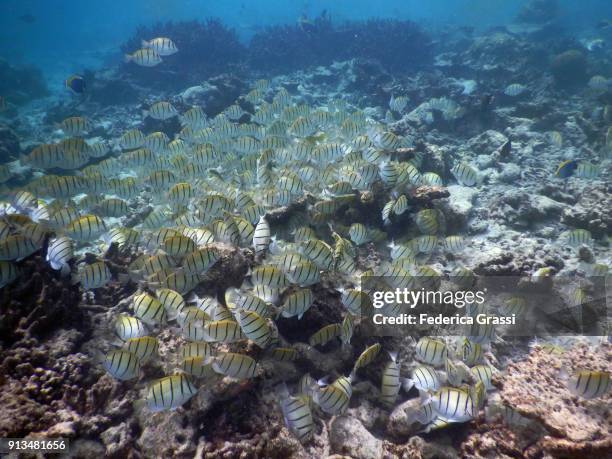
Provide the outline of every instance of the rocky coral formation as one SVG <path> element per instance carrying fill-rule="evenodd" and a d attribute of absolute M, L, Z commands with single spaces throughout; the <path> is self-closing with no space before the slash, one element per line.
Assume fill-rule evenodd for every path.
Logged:
<path fill-rule="evenodd" d="M 300 357 L 294 362 L 274 362 L 253 345 L 227 346 L 259 359 L 258 377 L 244 383 L 216 377 L 203 383 L 197 395 L 175 411 L 152 414 L 140 406 L 146 382 L 175 370 L 181 338 L 177 328 L 168 327 L 159 333 L 161 360 L 145 364 L 142 377 L 132 383 L 120 383 L 104 373 L 94 356 L 115 346 L 109 325 L 116 314 L 127 311 L 136 284 L 114 285 L 83 296 L 36 257 L 20 262 L 25 281 L 0 290 L 1 377 L 0 382 L 0 436 L 59 435 L 70 437 L 75 456 L 138 457 L 412 457 L 418 458 L 475 457 L 605 457 L 610 454 L 609 404 L 577 399 L 569 394 L 558 377 L 559 367 L 609 368 L 610 345 L 594 348 L 578 347 L 559 357 L 534 350 L 525 358 L 526 343 L 494 344 L 495 357 L 510 364 L 496 382 L 502 400 L 532 422 L 530 431 L 508 428 L 501 419 L 479 418 L 422 436 L 410 416 L 421 402 L 406 393 L 390 413 L 382 409 L 378 400 L 381 362 L 361 370 L 354 386 L 354 398 L 345 416 L 316 415 L 314 440 L 302 446 L 283 424 L 276 385 L 284 380 L 293 386 L 306 370 L 317 377 L 349 373 L 357 355 L 374 339 L 356 331 L 350 346 L 331 343 L 320 349 L 306 345 L 308 336 L 323 325 L 342 320 L 338 279 L 327 273 L 314 289 L 315 303 L 300 320 L 280 318 L 276 322 L 280 334 L 291 338 Z M 401 73 L 390 60 L 398 50 L 386 41 L 414 40 L 416 63 L 429 62 L 428 40 L 409 25 L 385 21 L 365 26 L 365 37 L 378 32 L 376 45 L 353 53 L 358 58 L 306 70 L 295 70 L 338 58 L 332 49 L 321 57 L 301 49 L 303 61 L 289 62 L 291 74 L 275 76 L 273 84 L 287 88 L 297 102 L 322 103 L 341 96 L 376 120 L 384 120 L 390 95 L 409 95 L 410 103 L 389 127 L 409 144 L 389 153 L 395 158 L 423 162 L 419 170 L 438 173 L 445 186 L 420 186 L 406 191 L 410 210 L 386 227 L 378 216 L 388 192 L 381 184 L 357 194 L 336 212 L 339 225 L 361 219 L 390 238 L 405 236 L 416 210 L 433 207 L 444 212 L 447 234 L 465 235 L 468 248 L 461 255 L 438 251 L 427 262 L 442 272 L 449 272 L 457 259 L 480 275 L 529 276 L 540 267 L 552 267 L 556 274 L 580 271 L 579 254 L 565 246 L 559 235 L 569 228 L 589 229 L 597 241 L 588 250 L 591 260 L 606 260 L 611 219 L 608 183 L 552 177 L 557 164 L 567 158 L 595 157 L 593 138 L 601 145 L 605 128 L 582 98 L 559 98 L 549 76 L 540 70 L 549 42 L 535 43 L 523 36 L 496 30 L 478 37 L 443 43 L 434 67 Z M 164 81 L 159 73 L 123 68 L 123 73 L 98 73 L 93 81 L 92 98 L 83 106 L 114 137 L 139 123 L 142 110 L 150 102 L 148 85 L 178 90 L 155 94 L 170 100 L 181 110 L 198 104 L 212 117 L 234 102 L 253 82 L 226 73 L 202 82 L 210 73 L 228 71 L 217 55 L 219 65 L 191 72 L 187 81 Z M 227 287 L 240 285 L 253 262 L 253 251 L 216 243 L 221 258 L 194 293 L 221 298 Z M 281 234 L 289 222 L 307 216 L 315 197 L 307 195 L 286 207 L 271 210 L 267 215 L 274 233 Z M 472 164 L 481 175 L 483 185 L 472 187 L 456 184 L 451 169 L 459 160 Z M 359 247 L 357 261 L 360 270 L 379 265 L 386 259 L 384 244 Z M 285 29 L 262 31 L 252 65 L 266 72 L 273 67 L 264 46 Z M 451 97 L 461 108 L 457 117 L 448 121 L 427 107 L 430 100 Z M 105 255 L 116 280 L 133 257 L 113 248 Z M 383 342 L 386 348 L 402 348 L 402 376 L 409 374 L 414 348 L 412 341 Z M 141 222 L 151 203 L 135 199 L 124 222 L 131 227 Z M 528 83 L 529 97 L 515 100 L 503 94 L 505 86 L 518 82 Z M 175 30 L 177 24 L 140 31 L 127 47 L 139 47 L 139 39 Z M 164 124 L 145 121 L 146 128 L 177 132 L 177 119 Z M 180 53 L 192 46 L 199 37 L 177 37 Z M 65 105 L 47 115 L 49 120 L 63 117 L 71 108 Z M 551 131 L 562 132 L 561 146 L 550 142 Z M 119 108 L 107 103 L 114 92 L 122 101 Z M 290 27 L 291 37 L 302 39 L 304 34 Z M 576 69 L 576 61 L 553 72 Z M 170 56 L 165 63 L 169 69 L 179 61 Z M 421 105 L 431 118 L 414 113 Z M 248 102 L 238 100 L 245 111 L 251 112 Z M 190 28 L 202 31 L 212 24 Z M 371 55 L 381 45 L 385 52 Z M 389 26 L 388 36 L 379 30 Z M 47 130 L 41 138 L 54 136 Z"/>
<path fill-rule="evenodd" d="M 150 87 L 171 89 L 175 89 L 199 83 L 207 78 L 224 73 L 235 73 L 240 70 L 241 64 L 248 56 L 246 48 L 241 44 L 235 31 L 229 28 L 217 19 L 208 19 L 202 22 L 198 21 L 190 21 L 158 23 L 150 27 L 140 27 L 133 36 L 120 47 L 124 53 L 132 53 L 141 48 L 141 41 L 151 39 L 155 37 L 171 37 L 180 51 L 180 60 L 175 56 L 163 57 L 164 61 L 158 71 L 129 64 L 123 66 L 122 72 L 131 76 L 137 81 Z"/>
<path fill-rule="evenodd" d="M 605 399 L 585 400 L 571 394 L 565 385 L 567 381 L 559 374 L 562 367 L 570 373 L 578 369 L 611 371 L 612 348 L 607 342 L 597 346 L 577 345 L 560 355 L 551 353 L 537 347 L 523 360 L 510 364 L 503 375 L 496 380 L 503 403 L 534 423 L 536 427 L 529 427 L 532 432 L 541 432 L 538 438 L 525 445 L 519 435 L 502 425 L 488 425 L 470 436 L 462 446 L 462 454 L 466 457 L 560 457 L 567 458 L 606 457 L 612 455 L 612 433 L 609 421 L 610 406 Z"/>
<path fill-rule="evenodd" d="M 21 152 L 20 144 L 19 143 L 19 139 L 14 131 L 9 127 L 4 125 L 0 125 L 0 164 L 8 162 L 13 161 L 18 158 Z"/>
<path fill-rule="evenodd" d="M 15 67 L 10 65 L 6 60 L 0 59 L 0 93 L 7 101 L 16 105 L 21 105 L 31 100 L 37 99 L 48 95 L 48 90 L 44 79 L 40 70 L 33 67 Z"/>
<path fill-rule="evenodd" d="M 431 38 L 416 24 L 409 21 L 373 19 L 363 22 L 349 22 L 335 27 L 327 17 L 322 17 L 313 22 L 312 30 L 302 28 L 297 25 L 286 25 L 267 28 L 255 34 L 249 47 L 250 63 L 252 67 L 269 71 L 281 71 L 285 72 L 320 65 L 328 65 L 335 61 L 341 61 L 354 58 L 368 60 L 377 60 L 386 68 L 394 71 L 412 68 L 428 63 L 431 57 Z M 401 54 L 404 58 L 396 59 Z"/>
<path fill-rule="evenodd" d="M 558 0 L 530 0 L 523 5 L 517 16 L 517 21 L 528 23 L 544 23 L 553 20 L 559 13 L 559 5 Z"/>
<path fill-rule="evenodd" d="M 551 72 L 557 84 L 563 87 L 573 86 L 582 84 L 586 81 L 587 77 L 586 69 L 587 63 L 584 53 L 578 50 L 573 49 L 564 52 L 554 57 L 551 63 Z"/>

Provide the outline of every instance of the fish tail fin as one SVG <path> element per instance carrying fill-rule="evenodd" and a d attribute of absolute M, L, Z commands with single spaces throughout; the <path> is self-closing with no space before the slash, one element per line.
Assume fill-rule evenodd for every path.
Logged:
<path fill-rule="evenodd" d="M 147 41 L 143 39 L 142 41 L 141 39 L 141 46 L 144 48 L 146 48 L 150 46 L 150 43 Z"/>
<path fill-rule="evenodd" d="M 128 54 L 125 54 L 124 57 L 124 62 L 127 63 L 131 62 L 133 60 L 133 56 Z"/>
<path fill-rule="evenodd" d="M 408 378 L 403 378 L 402 381 L 402 387 L 405 392 L 409 392 L 414 386 L 414 382 L 412 379 Z"/>
<path fill-rule="evenodd" d="M 428 392 L 419 390 L 419 395 L 421 403 L 421 406 L 426 405 L 431 402 L 431 394 Z"/>

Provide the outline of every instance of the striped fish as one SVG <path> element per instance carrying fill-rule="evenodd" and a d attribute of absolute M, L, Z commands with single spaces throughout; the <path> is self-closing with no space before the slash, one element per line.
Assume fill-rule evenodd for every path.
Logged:
<path fill-rule="evenodd" d="M 121 340 L 126 341 L 133 338 L 138 338 L 147 336 L 148 332 L 146 325 L 140 320 L 134 317 L 120 314 L 117 318 L 114 324 L 114 328 L 117 335 Z"/>
<path fill-rule="evenodd" d="M 397 354 L 389 352 L 390 360 L 383 369 L 381 382 L 380 397 L 381 402 L 384 406 L 389 408 L 393 406 L 399 393 L 401 387 L 400 378 L 400 368 L 396 361 L 397 359 Z"/>
<path fill-rule="evenodd" d="M 254 342 L 259 346 L 263 348 L 267 347 L 270 343 L 272 339 L 272 332 L 270 327 L 265 319 L 255 312 L 253 311 L 238 310 L 235 315 L 237 321 L 245 336 Z"/>
<path fill-rule="evenodd" d="M 148 41 L 144 40 L 141 41 L 141 46 L 146 49 L 151 49 L 160 56 L 168 56 L 177 53 L 178 49 L 175 44 L 171 39 L 164 37 L 159 37 Z"/>
<path fill-rule="evenodd" d="M 422 362 L 434 366 L 438 366 L 444 364 L 444 362 L 448 357 L 448 350 L 446 345 L 444 342 L 428 337 L 423 337 L 416 343 L 416 358 Z"/>
<path fill-rule="evenodd" d="M 287 271 L 287 278 L 291 283 L 299 285 L 303 287 L 312 285 L 318 283 L 320 280 L 320 272 L 318 267 L 313 262 L 307 261 L 296 264 Z"/>
<path fill-rule="evenodd" d="M 239 324 L 233 320 L 215 320 L 205 324 L 203 330 L 203 341 L 212 342 L 220 342 L 229 343 L 241 340 L 246 338 L 245 334 L 242 331 Z"/>
<path fill-rule="evenodd" d="M 449 422 L 466 422 L 473 419 L 478 409 L 472 394 L 462 389 L 444 387 L 434 393 L 431 399 L 432 407 L 437 414 L 445 419 Z"/>
<path fill-rule="evenodd" d="M 252 293 L 242 292 L 234 288 L 229 288 L 225 294 L 225 301 L 227 306 L 232 310 L 239 310 L 252 311 L 263 317 L 271 317 L 271 306 L 265 301 Z"/>
<path fill-rule="evenodd" d="M 134 354 L 139 359 L 141 363 L 145 363 L 153 357 L 158 355 L 159 346 L 159 342 L 156 337 L 144 336 L 143 337 L 131 338 L 126 341 L 124 345 L 124 349 Z"/>
<path fill-rule="evenodd" d="M 186 302 L 181 294 L 173 290 L 165 288 L 155 290 L 155 294 L 158 300 L 163 306 L 168 314 L 169 318 L 174 318 L 182 312 L 186 307 Z"/>
<path fill-rule="evenodd" d="M 252 358 L 246 355 L 226 352 L 227 353 L 221 353 L 215 357 L 212 358 L 212 367 L 214 371 L 225 376 L 237 379 L 248 379 L 254 377 L 257 369 L 257 362 Z"/>
<path fill-rule="evenodd" d="M 610 389 L 610 373 L 606 371 L 597 371 L 581 370 L 574 373 L 569 379 L 567 383 L 567 386 L 570 392 L 575 395 L 587 399 L 592 399 L 601 397 L 608 393 Z"/>
<path fill-rule="evenodd" d="M 184 345 L 180 348 L 179 355 L 184 358 L 191 357 L 202 357 L 204 358 L 214 356 L 215 352 L 211 345 L 207 343 L 203 342 L 192 342 Z"/>
<path fill-rule="evenodd" d="M 440 382 L 438 374 L 434 368 L 426 365 L 420 365 L 413 370 L 412 377 L 404 381 L 404 389 L 407 391 L 414 387 L 416 387 L 419 391 L 428 392 L 436 392 L 440 387 Z"/>
<path fill-rule="evenodd" d="M 331 247 L 326 243 L 313 237 L 302 242 L 299 246 L 299 251 L 307 257 L 321 269 L 328 270 L 333 267 L 333 252 Z"/>
<path fill-rule="evenodd" d="M 465 239 L 461 236 L 452 235 L 454 236 L 449 236 L 445 238 L 443 243 L 446 250 L 450 252 L 457 252 L 462 251 L 465 247 Z"/>
<path fill-rule="evenodd" d="M 466 338 L 463 341 L 461 350 L 462 352 L 462 359 L 465 364 L 469 366 L 473 366 L 482 360 L 484 352 L 482 347 L 480 344 L 472 342 Z"/>
<path fill-rule="evenodd" d="M 480 183 L 480 176 L 478 171 L 466 163 L 458 163 L 451 168 L 451 172 L 460 185 L 466 186 L 470 187 L 475 186 Z"/>
<path fill-rule="evenodd" d="M 279 361 L 293 361 L 297 359 L 299 355 L 298 351 L 296 349 L 288 347 L 278 347 L 271 350 L 270 355 L 272 359 Z"/>
<path fill-rule="evenodd" d="M 67 225 L 65 230 L 67 235 L 74 240 L 82 242 L 90 242 L 96 239 L 106 232 L 107 228 L 103 220 L 99 217 L 95 215 L 84 215 L 74 220 Z"/>
<path fill-rule="evenodd" d="M 469 369 L 475 379 L 483 382 L 486 390 L 489 391 L 494 389 L 494 386 L 492 384 L 493 368 L 488 365 L 477 365 Z"/>
<path fill-rule="evenodd" d="M 567 244 L 573 247 L 579 247 L 583 245 L 592 245 L 593 239 L 590 231 L 582 229 L 575 229 L 564 233 L 563 236 Z"/>
<path fill-rule="evenodd" d="M 183 261 L 183 267 L 187 273 L 201 275 L 205 273 L 220 259 L 220 255 L 218 251 L 211 247 L 201 248 L 188 254 Z"/>
<path fill-rule="evenodd" d="M 167 315 L 163 306 L 159 300 L 153 296 L 145 292 L 133 296 L 132 304 L 134 315 L 148 325 L 156 325 L 165 323 L 167 319 Z"/>
<path fill-rule="evenodd" d="M 266 265 L 260 265 L 251 271 L 251 282 L 255 285 L 263 285 L 275 288 L 287 286 L 287 279 L 282 271 L 274 266 Z"/>
<path fill-rule="evenodd" d="M 140 370 L 140 359 L 133 353 L 122 349 L 120 350 L 110 350 L 105 356 L 103 362 L 103 366 L 107 372 L 117 379 L 122 380 L 130 380 L 138 377 Z"/>
<path fill-rule="evenodd" d="M 0 242 L 0 260 L 5 261 L 20 260 L 32 254 L 40 249 L 40 245 L 30 238 L 22 235 L 10 235 Z"/>
<path fill-rule="evenodd" d="M 356 361 L 354 365 L 352 373 L 354 373 L 359 369 L 364 367 L 371 363 L 378 355 L 380 353 L 381 347 L 380 343 L 375 343 L 364 350 L 360 355 Z"/>
<path fill-rule="evenodd" d="M 253 235 L 253 247 L 257 256 L 261 256 L 265 254 L 270 244 L 271 240 L 271 236 L 270 227 L 266 219 L 262 216 L 261 216 L 255 228 Z"/>
<path fill-rule="evenodd" d="M 281 407 L 286 426 L 298 439 L 302 443 L 306 442 L 313 436 L 314 430 L 314 423 L 312 414 L 309 403 L 308 398 L 303 396 L 299 397 L 290 397 L 287 393 L 281 396 Z"/>
<path fill-rule="evenodd" d="M 340 289 L 339 291 L 341 294 L 341 302 L 344 307 L 352 314 L 357 315 L 361 315 L 363 308 L 368 307 L 371 303 L 370 298 L 367 293 L 360 290 L 354 289 Z"/>
<path fill-rule="evenodd" d="M 340 338 L 343 344 L 345 345 L 349 345 L 354 332 L 354 321 L 352 315 L 349 313 L 347 313 L 344 318 L 341 324 L 341 328 L 342 330 Z"/>
<path fill-rule="evenodd" d="M 212 365 L 207 358 L 200 356 L 190 356 L 188 357 L 184 357 L 180 364 L 180 369 L 187 374 L 197 378 L 210 378 L 214 376 L 215 372 L 212 367 Z M 191 343 L 194 344 L 200 344 L 198 343 Z"/>
<path fill-rule="evenodd" d="M 312 335 L 310 336 L 309 341 L 310 346 L 315 346 L 319 345 L 322 346 L 326 344 L 333 339 L 341 336 L 342 331 L 340 323 L 335 323 L 323 327 Z"/>
<path fill-rule="evenodd" d="M 466 377 L 465 370 L 457 365 L 449 358 L 445 361 L 445 369 L 448 383 L 453 386 L 457 387 L 461 386 L 463 381 Z"/>
<path fill-rule="evenodd" d="M 348 407 L 352 393 L 351 379 L 341 376 L 337 380 L 323 388 L 314 392 L 313 397 L 314 402 L 326 413 L 334 415 L 339 415 L 344 413 Z"/>
<path fill-rule="evenodd" d="M 165 239 L 161 247 L 164 252 L 170 256 L 181 257 L 196 251 L 197 247 L 194 241 L 186 236 L 180 235 L 175 235 Z"/>
<path fill-rule="evenodd" d="M 182 322 L 181 329 L 181 333 L 183 338 L 188 341 L 195 342 L 201 342 L 206 341 L 207 336 L 206 335 L 201 320 L 193 320 L 191 321 L 186 321 Z"/>
<path fill-rule="evenodd" d="M 287 318 L 297 316 L 298 320 L 302 318 L 303 314 L 311 307 L 314 301 L 314 295 L 310 289 L 300 289 L 287 296 L 281 310 L 281 316 Z"/>
<path fill-rule="evenodd" d="M 151 411 L 156 412 L 166 410 L 173 410 L 184 404 L 197 393 L 197 389 L 186 374 L 181 373 L 162 378 L 154 381 L 148 385 L 145 399 L 147 406 Z"/>
<path fill-rule="evenodd" d="M 61 270 L 64 275 L 68 274 L 70 271 L 70 266 L 68 263 L 74 256 L 74 246 L 71 239 L 64 236 L 59 237 L 51 240 L 47 249 L 47 256 L 45 257 L 52 269 Z"/>
<path fill-rule="evenodd" d="M 202 327 L 205 321 L 211 320 L 210 314 L 202 310 L 195 306 L 189 306 L 184 308 L 180 311 L 176 317 L 177 322 L 182 328 L 186 327 L 187 323 L 191 322 L 195 325 Z"/>
<path fill-rule="evenodd" d="M 65 119 L 60 123 L 59 127 L 63 130 L 66 135 L 73 137 L 81 136 L 85 134 L 92 129 L 92 124 L 86 118 L 82 117 L 70 117 Z"/>
<path fill-rule="evenodd" d="M 125 150 L 131 150 L 139 148 L 143 146 L 145 139 L 145 135 L 138 129 L 132 129 L 127 131 L 122 134 L 118 141 L 121 148 Z"/>
<path fill-rule="evenodd" d="M 124 56 L 124 60 L 126 63 L 133 62 L 140 66 L 149 67 L 153 67 L 157 65 L 162 62 L 161 57 L 154 50 L 147 48 L 138 50 L 132 54 L 127 54 Z"/>
<path fill-rule="evenodd" d="M 442 230 L 442 215 L 438 210 L 434 209 L 423 209 L 416 214 L 415 218 L 415 222 L 421 233 L 428 235 L 434 235 Z"/>
<path fill-rule="evenodd" d="M 103 261 L 99 261 L 87 265 L 81 269 L 73 276 L 72 283 L 75 284 L 80 283 L 83 289 L 88 290 L 102 287 L 112 280 L 112 275 L 107 265 Z"/>

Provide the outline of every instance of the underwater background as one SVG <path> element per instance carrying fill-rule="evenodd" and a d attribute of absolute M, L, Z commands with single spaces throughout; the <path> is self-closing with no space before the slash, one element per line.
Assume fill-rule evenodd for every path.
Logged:
<path fill-rule="evenodd" d="M 612 217 L 612 2 L 606 0 L 170 1 L 88 2 L 5 0 L 0 3 L 0 455 L 9 457 L 210 458 L 518 458 L 612 458 L 610 274 Z M 41 440 L 67 439 L 62 449 L 54 442 L 41 452 Z"/>

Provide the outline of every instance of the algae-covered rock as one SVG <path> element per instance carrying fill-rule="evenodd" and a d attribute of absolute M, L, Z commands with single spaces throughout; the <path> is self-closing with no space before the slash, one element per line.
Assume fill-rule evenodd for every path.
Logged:
<path fill-rule="evenodd" d="M 587 61 L 585 56 L 581 51 L 573 49 L 562 53 L 554 57 L 551 63 L 551 72 L 557 84 L 565 87 L 577 85 L 585 83 L 587 78 L 587 71 L 586 73 Z"/>

